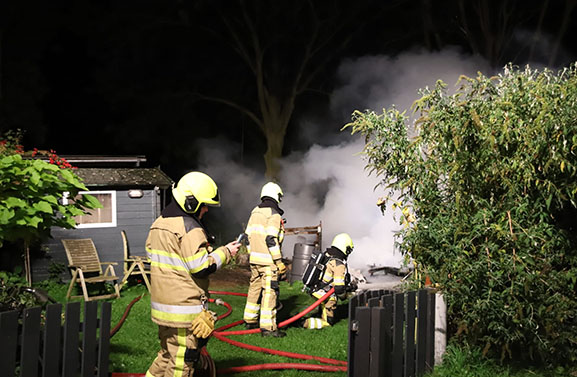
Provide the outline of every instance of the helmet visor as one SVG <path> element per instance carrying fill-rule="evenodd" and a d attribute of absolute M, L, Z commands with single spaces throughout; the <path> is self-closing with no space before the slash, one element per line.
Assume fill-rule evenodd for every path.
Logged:
<path fill-rule="evenodd" d="M 218 190 L 217 190 L 214 196 L 211 198 L 203 197 L 205 198 L 199 198 L 199 202 L 202 204 L 213 207 L 220 207 L 220 196 Z"/>
<path fill-rule="evenodd" d="M 220 207 L 220 195 L 218 190 L 217 190 L 214 197 L 209 201 L 208 200 L 206 204 L 212 206 L 216 207 Z"/>

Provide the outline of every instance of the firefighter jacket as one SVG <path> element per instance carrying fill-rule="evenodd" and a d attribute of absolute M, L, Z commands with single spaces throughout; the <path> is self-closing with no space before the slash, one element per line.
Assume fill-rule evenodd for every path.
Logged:
<path fill-rule="evenodd" d="M 326 287 L 327 292 L 330 286 L 334 287 L 336 296 L 340 298 L 346 297 L 346 279 L 347 271 L 346 256 L 339 250 L 331 246 L 326 252 L 329 256 L 331 258 L 327 261 L 325 271 L 321 279 L 321 287 Z"/>
<path fill-rule="evenodd" d="M 221 266 L 229 262 L 231 256 L 229 250 L 224 246 L 213 250 L 208 241 L 206 231 L 198 220 L 182 211 L 179 206 L 170 204 L 151 226 L 146 243 L 147 254 L 151 263 L 151 320 L 159 325 L 177 328 L 189 328 L 193 319 L 207 306 L 208 298 L 209 275 Z"/>
<path fill-rule="evenodd" d="M 284 212 L 279 208 L 276 201 L 265 197 L 260 205 L 254 208 L 250 216 L 245 233 L 247 234 L 249 242 L 247 249 L 249 253 L 249 263 L 257 265 L 274 265 L 276 261 L 280 260 L 282 257 L 280 246 L 280 241 L 283 237 L 284 229 L 281 216 Z"/>

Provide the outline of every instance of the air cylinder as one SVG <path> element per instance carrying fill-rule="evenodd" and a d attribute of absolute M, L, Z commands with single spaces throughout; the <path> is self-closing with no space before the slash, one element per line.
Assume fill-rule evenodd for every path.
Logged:
<path fill-rule="evenodd" d="M 293 284 L 292 283 L 296 281 L 302 280 L 302 276 L 308 263 L 315 248 L 313 244 L 296 243 L 294 246 L 293 257 L 292 261 L 291 272 L 289 276 L 289 283 Z"/>

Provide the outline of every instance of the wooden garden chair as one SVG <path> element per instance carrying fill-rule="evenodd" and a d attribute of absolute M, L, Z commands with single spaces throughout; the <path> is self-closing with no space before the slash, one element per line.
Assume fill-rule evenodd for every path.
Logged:
<path fill-rule="evenodd" d="M 124 286 L 131 275 L 141 275 L 144 281 L 149 292 L 150 292 L 150 282 L 148 276 L 150 273 L 150 263 L 147 257 L 135 255 L 131 255 L 128 241 L 125 230 L 122 230 L 121 233 L 123 241 L 124 251 L 124 276 L 120 285 L 120 289 Z"/>
<path fill-rule="evenodd" d="M 69 286 L 66 299 L 83 297 L 85 301 L 89 301 L 103 299 L 120 297 L 118 279 L 114 271 L 113 265 L 118 264 L 113 262 L 100 262 L 98 254 L 92 239 L 65 239 L 61 240 L 65 248 L 69 263 L 69 266 L 72 270 L 72 279 Z M 105 283 L 113 281 L 115 293 L 89 296 L 88 292 L 87 285 L 97 283 Z M 72 289 L 77 281 L 80 284 L 83 292 L 83 296 L 71 296 Z M 108 265 L 103 272 L 102 265 Z"/>

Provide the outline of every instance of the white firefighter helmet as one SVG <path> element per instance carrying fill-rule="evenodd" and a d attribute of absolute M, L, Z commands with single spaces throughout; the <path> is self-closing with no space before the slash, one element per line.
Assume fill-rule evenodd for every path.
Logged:
<path fill-rule="evenodd" d="M 220 199 L 216 183 L 207 174 L 200 172 L 189 172 L 183 176 L 172 190 L 173 195 L 176 201 L 183 210 L 188 213 L 196 213 L 202 204 L 213 206 L 220 206 Z"/>
<path fill-rule="evenodd" d="M 261 196 L 261 200 L 264 197 L 269 197 L 275 200 L 279 203 L 282 201 L 283 193 L 281 187 L 277 184 L 273 182 L 267 182 L 262 188 L 260 198 Z"/>

